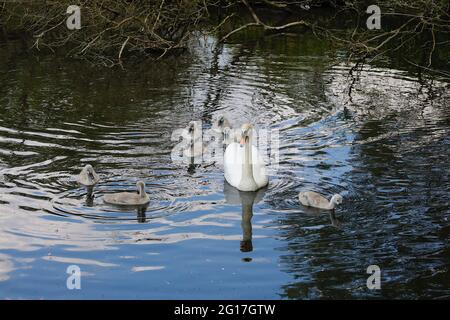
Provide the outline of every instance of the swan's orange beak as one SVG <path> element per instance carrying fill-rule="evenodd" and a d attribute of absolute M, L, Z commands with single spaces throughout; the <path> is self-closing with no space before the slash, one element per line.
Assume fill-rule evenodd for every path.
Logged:
<path fill-rule="evenodd" d="M 242 136 L 240 140 L 240 146 L 243 147 L 244 146 L 246 141 L 246 137 L 244 136 Z"/>

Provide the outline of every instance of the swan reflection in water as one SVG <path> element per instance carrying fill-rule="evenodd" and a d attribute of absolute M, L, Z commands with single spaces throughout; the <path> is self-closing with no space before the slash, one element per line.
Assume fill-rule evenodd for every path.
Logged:
<path fill-rule="evenodd" d="M 95 194 L 93 189 L 95 188 L 91 187 L 86 187 L 86 199 L 85 203 L 87 207 L 93 207 L 94 205 Z"/>
<path fill-rule="evenodd" d="M 252 234 L 252 228 L 253 206 L 255 204 L 262 200 L 267 189 L 267 187 L 257 190 L 259 191 L 253 192 L 240 191 L 233 187 L 225 181 L 224 184 L 224 194 L 226 202 L 233 205 L 240 204 L 242 209 L 242 219 L 241 224 L 243 235 L 242 240 L 240 243 L 240 252 L 249 252 L 253 251 Z M 243 261 L 249 262 L 252 258 L 244 258 Z"/>
<path fill-rule="evenodd" d="M 319 216 L 324 214 L 324 212 L 330 213 L 329 214 L 330 222 L 331 226 L 332 226 L 338 229 L 341 229 L 343 223 L 341 218 L 338 218 L 336 215 L 335 210 L 325 211 L 321 209 L 310 207 L 303 207 L 303 212 L 308 215 L 313 216 Z"/>
<path fill-rule="evenodd" d="M 342 227 L 342 221 L 341 219 L 336 217 L 335 212 L 336 211 L 330 211 L 329 216 L 330 214 L 330 217 L 331 225 L 336 228 L 339 229 Z"/>
<path fill-rule="evenodd" d="M 148 205 L 146 205 L 136 208 L 137 212 L 137 222 L 140 223 L 145 223 L 146 221 L 146 211 L 148 207 Z"/>

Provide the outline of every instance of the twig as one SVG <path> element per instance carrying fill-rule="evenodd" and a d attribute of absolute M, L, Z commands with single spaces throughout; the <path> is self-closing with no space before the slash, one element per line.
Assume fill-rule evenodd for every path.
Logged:
<path fill-rule="evenodd" d="M 432 48 L 429 55 L 429 59 L 427 67 L 430 67 L 432 63 L 432 56 L 435 49 L 436 42 L 435 37 L 434 29 L 434 25 L 432 25 L 431 30 L 432 38 L 433 42 L 432 44 Z"/>
<path fill-rule="evenodd" d="M 296 21 L 288 23 L 284 25 L 278 26 L 271 26 L 264 23 L 261 20 L 257 15 L 253 9 L 248 3 L 247 0 L 242 0 L 242 1 L 248 9 L 253 18 L 254 22 L 248 23 L 237 28 L 233 30 L 227 34 L 219 40 L 219 43 L 224 41 L 232 35 L 249 27 L 254 26 L 258 26 L 263 27 L 264 30 L 273 30 L 277 31 L 300 25 L 306 26 L 310 26 L 308 23 L 303 20 Z"/>
<path fill-rule="evenodd" d="M 118 57 L 119 62 L 121 59 L 122 53 L 126 45 L 130 38 L 130 36 L 128 36 L 125 41 L 124 41 L 122 45 L 118 56 Z"/>

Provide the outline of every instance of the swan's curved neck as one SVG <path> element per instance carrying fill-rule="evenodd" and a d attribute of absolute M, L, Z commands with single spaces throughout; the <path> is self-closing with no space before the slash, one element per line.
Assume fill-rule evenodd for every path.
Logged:
<path fill-rule="evenodd" d="M 335 208 L 336 204 L 334 198 L 332 197 L 329 202 L 329 205 L 328 206 L 330 210 L 336 209 Z"/>
<path fill-rule="evenodd" d="M 244 161 L 242 165 L 242 174 L 241 183 L 250 184 L 256 184 L 253 174 L 253 169 L 252 148 L 251 137 L 249 134 L 247 142 L 246 140 L 245 142 L 244 149 Z"/>
<path fill-rule="evenodd" d="M 329 210 L 333 210 L 335 207 L 335 206 L 334 202 L 330 201 L 329 205 L 328 203 L 328 208 Z"/>
<path fill-rule="evenodd" d="M 143 186 L 139 186 L 139 195 L 142 199 L 143 198 L 146 196 L 146 193 Z"/>

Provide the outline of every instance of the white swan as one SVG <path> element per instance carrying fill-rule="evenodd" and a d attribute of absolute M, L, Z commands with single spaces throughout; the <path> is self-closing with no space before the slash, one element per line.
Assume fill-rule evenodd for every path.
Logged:
<path fill-rule="evenodd" d="M 142 181 L 138 181 L 136 185 L 138 193 L 125 192 L 113 194 L 108 194 L 104 196 L 104 202 L 110 204 L 116 205 L 131 206 L 139 206 L 147 204 L 150 200 L 148 195 L 145 191 L 145 183 Z"/>
<path fill-rule="evenodd" d="M 78 183 L 82 185 L 88 187 L 92 187 L 98 183 L 100 179 L 100 178 L 93 168 L 90 164 L 87 164 L 81 171 L 78 177 Z"/>
<path fill-rule="evenodd" d="M 224 156 L 224 174 L 227 182 L 234 187 L 242 191 L 255 191 L 267 185 L 268 181 L 265 164 L 256 147 L 252 145 L 252 124 L 243 124 L 241 127 L 240 138 L 240 143 L 233 142 L 227 147 Z"/>
<path fill-rule="evenodd" d="M 331 199 L 327 200 L 325 197 L 318 193 L 311 191 L 307 191 L 305 192 L 300 192 L 298 196 L 301 204 L 305 206 L 313 207 L 326 210 L 334 210 L 336 206 L 342 203 L 343 199 L 341 195 L 337 194 L 333 195 Z"/>

